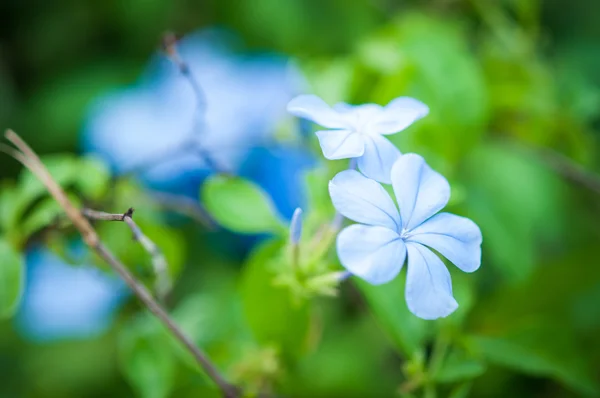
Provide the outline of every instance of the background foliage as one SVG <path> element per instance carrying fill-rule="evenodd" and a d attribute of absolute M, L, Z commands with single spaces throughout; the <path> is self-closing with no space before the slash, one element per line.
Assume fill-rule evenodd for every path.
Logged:
<path fill-rule="evenodd" d="M 165 252 L 176 287 L 168 303 L 178 321 L 233 380 L 252 389 L 265 389 L 296 397 L 433 396 L 432 385 L 440 396 L 465 397 L 598 396 L 600 392 L 600 302 L 598 152 L 600 120 L 600 3 L 594 1 L 522 0 L 343 1 L 339 0 L 81 1 L 3 0 L 0 15 L 8 16 L 0 27 L 0 128 L 13 127 L 41 152 L 54 175 L 80 203 L 118 212 L 135 205 L 139 225 Z M 452 274 L 459 310 L 448 318 L 434 322 L 421 321 L 409 313 L 404 302 L 402 278 L 378 288 L 353 280 L 342 285 L 336 298 L 329 297 L 331 281 L 313 278 L 340 269 L 332 252 L 317 261 L 300 287 L 290 282 L 285 246 L 287 221 L 274 211 L 264 191 L 245 180 L 213 175 L 205 184 L 200 198 L 224 229 L 209 229 L 184 217 L 167 214 L 131 178 L 113 179 L 107 166 L 94 158 L 80 155 L 80 134 L 88 106 L 96 96 L 135 81 L 156 49 L 165 29 L 183 34 L 214 25 L 238 35 L 242 51 L 272 51 L 294 57 L 312 90 L 329 101 L 385 103 L 399 95 L 416 96 L 432 108 L 429 116 L 405 132 L 391 137 L 402 151 L 422 153 L 432 166 L 449 178 L 453 191 L 450 211 L 470 217 L 480 225 L 484 236 L 482 269 L 472 275 Z M 22 331 L 17 320 L 0 320 L 0 397 L 168 397 L 217 396 L 188 356 L 126 293 L 121 293 L 120 306 L 107 331 L 82 338 L 36 339 Z M 31 253 L 42 242 L 69 263 L 100 262 L 79 250 L 69 231 L 56 226 L 58 208 L 46 197 L 42 188 L 10 158 L 1 156 L 0 167 L 0 318 L 15 312 L 26 281 L 24 252 Z M 344 164 L 318 162 L 306 179 L 310 192 L 303 242 L 308 242 L 332 215 L 325 183 Z M 153 273 L 143 251 L 131 244 L 127 228 L 106 223 L 98 228 L 106 243 L 150 285 Z M 248 239 L 233 233 L 260 234 Z"/>

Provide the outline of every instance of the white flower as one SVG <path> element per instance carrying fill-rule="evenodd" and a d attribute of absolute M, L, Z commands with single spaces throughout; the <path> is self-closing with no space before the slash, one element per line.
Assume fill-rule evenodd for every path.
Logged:
<path fill-rule="evenodd" d="M 409 310 L 423 319 L 434 319 L 447 316 L 459 306 L 452 294 L 451 278 L 448 270 L 440 259 L 429 247 L 439 252 L 464 272 L 473 272 L 480 267 L 482 235 L 479 227 L 469 219 L 447 213 L 438 213 L 448 202 L 450 195 L 450 186 L 444 177 L 431 169 L 418 154 L 406 154 L 401 156 L 393 166 L 391 173 L 392 184 L 400 212 L 388 193 L 381 185 L 353 170 L 347 170 L 337 174 L 330 183 L 329 189 L 334 206 L 343 216 L 362 224 L 354 224 L 341 231 L 337 239 L 337 252 L 343 266 L 353 274 L 375 285 L 389 282 L 398 275 L 408 256 L 408 266 L 405 296 Z"/>
<path fill-rule="evenodd" d="M 287 108 L 289 112 L 295 115 L 312 121 L 331 130 L 323 130 L 316 133 L 325 157 L 331 160 L 349 158 L 358 158 L 358 168 L 366 176 L 377 181 L 385 183 L 391 183 L 390 176 L 391 167 L 400 155 L 399 151 L 392 143 L 382 136 L 396 133 L 406 128 L 419 119 L 427 115 L 429 111 L 428 107 L 418 100 L 407 97 L 396 98 L 384 107 L 374 104 L 368 104 L 353 106 L 343 103 L 339 103 L 331 107 L 318 97 L 313 95 L 301 95 L 290 101 Z"/>

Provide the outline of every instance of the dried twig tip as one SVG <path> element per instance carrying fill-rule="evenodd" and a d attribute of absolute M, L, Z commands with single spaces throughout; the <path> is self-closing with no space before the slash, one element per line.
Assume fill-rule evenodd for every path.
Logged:
<path fill-rule="evenodd" d="M 175 57 L 177 54 L 176 46 L 177 42 L 177 38 L 175 34 L 172 32 L 167 32 L 163 34 L 162 41 L 162 45 L 163 51 L 168 54 L 167 55 L 171 57 Z"/>
<path fill-rule="evenodd" d="M 130 208 L 127 210 L 128 211 L 124 213 L 124 217 L 127 217 L 132 218 L 133 216 L 133 214 L 135 210 L 134 208 Z"/>

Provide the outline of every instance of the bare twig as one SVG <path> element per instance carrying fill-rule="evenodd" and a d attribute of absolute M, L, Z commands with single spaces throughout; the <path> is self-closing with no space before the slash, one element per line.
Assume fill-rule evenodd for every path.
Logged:
<path fill-rule="evenodd" d="M 163 49 L 169 58 L 177 67 L 182 76 L 184 76 L 188 81 L 193 91 L 196 98 L 199 115 L 203 115 L 206 110 L 207 104 L 206 97 L 199 83 L 191 72 L 189 66 L 182 58 L 177 48 L 177 38 L 174 33 L 168 32 L 163 35 Z"/>
<path fill-rule="evenodd" d="M 182 331 L 160 304 L 156 302 L 144 285 L 140 283 L 100 240 L 96 232 L 89 222 L 73 204 L 62 189 L 54 179 L 34 151 L 13 131 L 9 130 L 4 134 L 6 138 L 20 150 L 10 154 L 31 171 L 46 187 L 50 193 L 63 209 L 80 233 L 85 243 L 110 265 L 113 270 L 123 279 L 140 300 L 188 350 L 206 373 L 216 384 L 226 398 L 238 398 L 240 394 L 239 390 L 233 385 L 227 382 L 216 367 L 204 352 L 192 342 L 188 336 Z"/>
<path fill-rule="evenodd" d="M 174 211 L 190 218 L 209 229 L 213 230 L 217 228 L 217 224 L 197 200 L 186 196 L 173 194 L 164 192 L 151 191 L 150 195 L 157 203 L 159 205 L 165 209 Z"/>
<path fill-rule="evenodd" d="M 143 233 L 141 229 L 133 219 L 134 208 L 129 208 L 124 214 L 114 214 L 88 209 L 83 209 L 82 214 L 89 219 L 103 221 L 117 221 L 124 222 L 131 230 L 135 241 L 139 242 L 142 247 L 149 253 L 154 271 L 156 276 L 156 290 L 158 297 L 162 302 L 172 287 L 172 283 L 168 273 L 168 263 L 163 253 L 155 243 Z"/>
<path fill-rule="evenodd" d="M 598 194 L 600 194 L 600 176 L 595 173 L 590 171 L 566 156 L 556 151 L 549 149 L 538 149 L 538 153 L 543 161 L 550 167 L 565 178 L 578 183 L 593 191 Z"/>

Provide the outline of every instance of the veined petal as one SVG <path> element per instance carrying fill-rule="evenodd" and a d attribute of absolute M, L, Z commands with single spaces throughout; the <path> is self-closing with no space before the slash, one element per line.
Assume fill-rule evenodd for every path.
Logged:
<path fill-rule="evenodd" d="M 481 263 L 481 251 L 482 235 L 480 229 L 474 222 L 469 219 L 448 213 L 440 213 L 429 219 L 411 231 L 408 241 L 417 242 L 435 249 L 453 263 L 460 269 L 465 272 L 472 272 L 478 269 Z"/>
<path fill-rule="evenodd" d="M 341 231 L 337 239 L 337 251 L 341 263 L 348 271 L 372 284 L 377 285 L 391 281 L 400 272 L 406 256 L 406 246 L 400 237 L 396 232 L 384 227 L 354 224 Z"/>
<path fill-rule="evenodd" d="M 416 121 L 426 116 L 429 112 L 429 108 L 422 102 L 410 97 L 399 97 L 390 102 L 369 124 L 368 128 L 370 133 L 385 134 L 392 134 L 403 130 Z"/>
<path fill-rule="evenodd" d="M 421 156 L 414 154 L 406 154 L 401 156 L 392 168 L 391 179 L 403 222 L 403 229 L 411 230 L 436 213 L 446 205 L 450 197 L 450 185 L 444 177 L 430 168 Z"/>
<path fill-rule="evenodd" d="M 407 241 L 406 246 L 408 254 L 408 266 L 405 296 L 409 310 L 418 317 L 429 320 L 446 317 L 458 308 L 458 304 L 452 294 L 451 277 L 446 267 L 440 259 L 429 249 L 417 243 Z"/>
<path fill-rule="evenodd" d="M 350 127 L 346 121 L 346 117 L 333 109 L 320 98 L 314 95 L 300 95 L 291 100 L 287 106 L 287 110 L 294 115 L 310 120 L 324 127 L 331 128 L 340 128 L 342 129 Z"/>
<path fill-rule="evenodd" d="M 369 178 L 387 184 L 391 184 L 391 170 L 393 165 L 402 153 L 388 140 L 382 136 L 373 134 L 374 135 L 364 135 L 365 148 L 364 153 L 358 160 L 358 167 L 363 174 Z"/>
<path fill-rule="evenodd" d="M 334 206 L 338 212 L 350 219 L 365 224 L 385 227 L 395 231 L 399 231 L 402 224 L 397 208 L 393 201 L 385 189 L 381 185 L 374 181 L 367 178 L 355 170 L 347 170 L 339 173 L 330 181 L 329 186 L 330 195 Z"/>
<path fill-rule="evenodd" d="M 359 134 L 348 130 L 327 130 L 316 132 L 322 150 L 325 157 L 330 160 L 359 157 L 364 154 L 365 146 L 363 137 Z"/>

